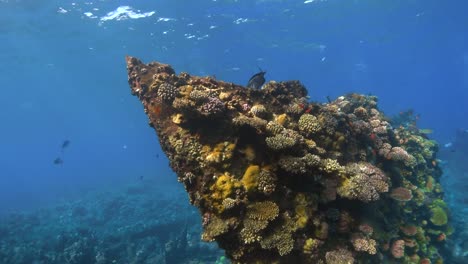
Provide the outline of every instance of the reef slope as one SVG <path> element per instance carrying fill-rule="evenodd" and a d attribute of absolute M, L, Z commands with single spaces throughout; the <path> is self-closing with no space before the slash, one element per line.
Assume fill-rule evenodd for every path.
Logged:
<path fill-rule="evenodd" d="M 155 62 L 144 64 L 134 57 L 126 57 L 131 91 L 142 102 L 150 124 L 156 130 L 160 143 L 180 181 L 184 184 L 192 204 L 199 208 L 204 229 L 202 240 L 216 241 L 233 263 L 443 263 L 438 250 L 451 230 L 447 225 L 447 208 L 442 199 L 443 194 L 439 181 L 441 172 L 436 161 L 437 145 L 412 125 L 403 122 L 394 128 L 377 107 L 377 97 L 350 94 L 325 104 L 309 102 L 306 89 L 299 81 L 269 82 L 258 90 L 220 81 L 210 77 L 198 77 L 183 73 L 178 74 L 168 65 Z"/>

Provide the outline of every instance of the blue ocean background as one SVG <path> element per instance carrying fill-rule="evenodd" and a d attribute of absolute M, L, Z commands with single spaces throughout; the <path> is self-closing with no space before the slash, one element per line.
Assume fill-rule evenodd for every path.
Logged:
<path fill-rule="evenodd" d="M 245 85 L 248 79 L 260 68 L 267 71 L 266 80 L 300 80 L 308 89 L 311 100 L 321 102 L 351 92 L 378 95 L 380 107 L 389 117 L 411 109 L 419 116 L 418 127 L 434 130 L 430 137 L 440 142 L 441 162 L 447 168 L 443 179 L 458 234 L 456 244 L 461 246 L 461 251 L 468 251 L 466 224 L 468 198 L 466 192 L 467 173 L 442 153 L 451 153 L 457 131 L 468 130 L 468 2 L 463 0 L 381 0 L 203 0 L 193 1 L 171 0 L 146 1 L 142 0 L 74 0 L 0 0 L 0 77 L 1 81 L 0 114 L 0 217 L 77 201 L 106 192 L 119 192 L 130 186 L 155 185 L 162 198 L 178 200 L 184 210 L 175 210 L 173 214 L 187 212 L 199 222 L 198 216 L 188 204 L 188 199 L 169 166 L 153 129 L 148 126 L 148 121 L 140 102 L 130 94 L 125 63 L 125 55 L 135 56 L 146 62 L 155 61 L 171 64 L 177 72 L 188 72 L 193 75 L 214 75 L 218 79 Z M 68 147 L 61 149 L 64 139 L 71 141 Z M 64 164 L 53 164 L 59 156 Z"/>

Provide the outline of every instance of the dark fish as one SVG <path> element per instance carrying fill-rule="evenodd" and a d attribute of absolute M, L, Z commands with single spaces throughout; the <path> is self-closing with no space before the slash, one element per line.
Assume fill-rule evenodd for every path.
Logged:
<path fill-rule="evenodd" d="M 64 140 L 62 144 L 61 148 L 64 149 L 69 146 L 70 142 L 70 140 Z"/>
<path fill-rule="evenodd" d="M 257 73 L 250 78 L 247 85 L 248 88 L 259 89 L 260 89 L 265 82 L 265 80 L 264 76 L 266 73 L 266 72 L 260 69 L 260 71 L 261 72 Z"/>
<path fill-rule="evenodd" d="M 332 101 L 330 97 L 331 96 L 326 96 L 328 103 L 331 103 Z"/>
<path fill-rule="evenodd" d="M 144 176 L 142 175 L 138 178 L 142 181 L 144 178 Z"/>
<path fill-rule="evenodd" d="M 59 165 L 63 164 L 63 160 L 59 157 L 57 158 L 52 162 L 54 163 L 52 164 Z"/>

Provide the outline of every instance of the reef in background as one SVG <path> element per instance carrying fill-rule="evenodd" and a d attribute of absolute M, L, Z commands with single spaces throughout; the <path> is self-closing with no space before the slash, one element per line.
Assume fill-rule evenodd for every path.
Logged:
<path fill-rule="evenodd" d="M 437 251 L 451 230 L 448 226 L 447 211 L 439 181 L 441 171 L 436 160 L 437 144 L 420 131 L 406 126 L 393 127 L 377 107 L 377 97 L 354 94 L 345 95 L 327 104 L 309 102 L 306 88 L 297 81 L 268 82 L 260 91 L 206 77 L 195 77 L 183 72 L 177 75 L 169 65 L 153 62 L 146 65 L 134 57 L 127 57 L 127 66 L 132 93 L 140 99 L 172 167 L 185 187 L 192 204 L 199 208 L 204 230 L 201 238 L 206 241 L 216 241 L 234 263 L 442 263 L 443 259 Z"/>
<path fill-rule="evenodd" d="M 162 185 L 158 180 L 143 180 L 124 189 L 89 194 L 76 201 L 60 204 L 54 207 L 41 209 L 31 213 L 16 213 L 0 218 L 0 263 L 5 264 L 168 264 L 226 263 L 222 259 L 223 251 L 214 245 L 200 241 L 201 225 L 196 219 L 198 213 L 185 202 L 183 189 L 168 185 Z"/>

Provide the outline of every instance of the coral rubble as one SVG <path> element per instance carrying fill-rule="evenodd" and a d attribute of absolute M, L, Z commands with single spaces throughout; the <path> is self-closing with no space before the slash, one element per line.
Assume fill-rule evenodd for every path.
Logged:
<path fill-rule="evenodd" d="M 326 104 L 309 102 L 306 88 L 296 81 L 266 83 L 261 89 L 252 89 L 206 77 L 198 77 L 183 73 L 178 74 L 168 65 L 155 62 L 144 64 L 134 57 L 127 57 L 127 66 L 132 94 L 140 99 L 172 167 L 185 187 L 192 204 L 198 208 L 203 218 L 204 232 L 202 238 L 209 241 L 215 240 L 234 263 L 419 263 L 419 258 L 440 264 L 443 260 L 438 251 L 450 229 L 447 224 L 447 208 L 442 200 L 443 192 L 439 182 L 441 171 L 435 160 L 438 145 L 417 129 L 401 125 L 396 127 L 377 109 L 377 97 L 352 94 L 340 97 Z"/>

